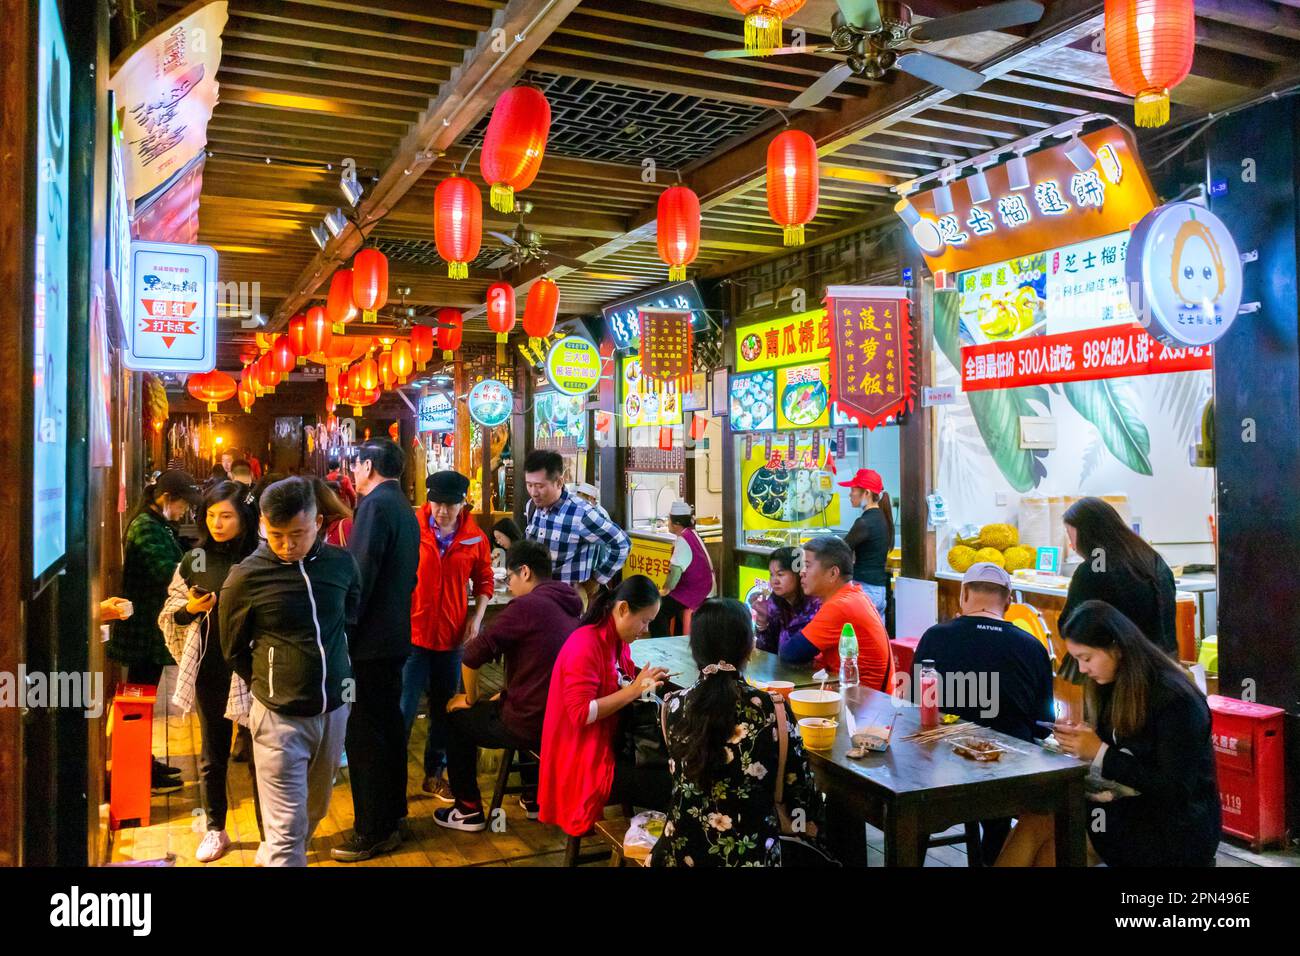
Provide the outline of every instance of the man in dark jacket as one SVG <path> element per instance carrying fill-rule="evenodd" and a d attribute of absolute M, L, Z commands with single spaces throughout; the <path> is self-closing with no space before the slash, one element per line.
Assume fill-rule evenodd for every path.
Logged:
<path fill-rule="evenodd" d="M 318 534 L 322 523 L 311 482 L 293 477 L 268 486 L 260 500 L 262 528 L 267 541 L 228 573 L 218 601 L 222 650 L 230 666 L 250 687 L 253 700 L 249 717 L 264 835 L 256 860 L 262 866 L 306 866 L 306 843 L 328 810 L 334 776 L 340 764 L 352 688 L 347 641 L 357 616 L 361 581 L 355 561 L 346 551 L 325 544 Z"/>
<path fill-rule="evenodd" d="M 407 758 L 405 724 L 401 710 L 402 668 L 411 651 L 411 597 L 416 584 L 421 533 L 414 512 L 399 483 L 405 461 L 401 448 L 387 437 L 367 440 L 355 448 L 352 473 L 360 499 L 348 545 L 361 573 L 361 602 L 358 625 L 349 642 L 357 695 L 348 722 L 346 743 L 354 804 L 354 834 L 330 853 L 339 862 L 357 862 L 396 848 L 402 842 L 398 824 L 406 815 Z"/>
<path fill-rule="evenodd" d="M 513 598 L 487 630 L 471 639 L 464 648 L 462 675 L 466 691 L 449 702 L 448 774 L 455 805 L 434 811 L 435 823 L 447 828 L 479 832 L 487 827 L 476 777 L 478 748 L 514 748 L 524 759 L 526 751 L 539 751 L 551 673 L 560 650 L 578 624 L 582 601 L 572 586 L 552 579 L 552 561 L 549 550 L 537 541 L 523 540 L 513 544 L 506 554 L 507 583 Z M 505 661 L 506 685 L 498 700 L 478 700 L 478 668 L 503 656 Z M 536 819 L 536 764 L 523 759 L 521 769 L 525 792 L 519 802 L 530 819 Z"/>

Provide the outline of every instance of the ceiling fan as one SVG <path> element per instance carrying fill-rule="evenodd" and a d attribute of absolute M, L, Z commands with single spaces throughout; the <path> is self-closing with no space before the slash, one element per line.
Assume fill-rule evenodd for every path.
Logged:
<path fill-rule="evenodd" d="M 817 105 L 853 75 L 876 80 L 895 67 L 923 80 L 958 93 L 972 92 L 986 81 L 984 75 L 936 55 L 907 47 L 1035 22 L 1043 16 L 1043 5 L 1035 0 L 1006 0 L 973 10 L 914 24 L 909 6 L 892 0 L 836 0 L 838 9 L 832 16 L 831 45 L 812 48 L 802 46 L 773 49 L 772 56 L 799 53 L 837 53 L 846 56 L 846 61 L 831 68 L 790 104 L 790 109 L 804 109 Z M 713 50 L 707 56 L 721 59 L 756 55 L 747 50 Z"/>
<path fill-rule="evenodd" d="M 525 217 L 533 211 L 533 203 L 526 200 L 516 200 L 514 212 L 519 219 L 510 234 L 488 230 L 488 234 L 501 242 L 505 247 L 502 255 L 484 267 L 493 270 L 518 267 L 529 263 L 538 262 L 551 266 L 562 266 L 577 270 L 584 270 L 590 268 L 589 264 L 576 259 L 553 253 L 547 248 L 541 233 L 529 228 L 525 222 Z"/>

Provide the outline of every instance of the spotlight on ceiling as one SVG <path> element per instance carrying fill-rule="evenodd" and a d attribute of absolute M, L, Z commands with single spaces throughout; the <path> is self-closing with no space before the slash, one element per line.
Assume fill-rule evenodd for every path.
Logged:
<path fill-rule="evenodd" d="M 986 174 L 981 170 L 977 170 L 966 180 L 968 187 L 970 198 L 972 204 L 979 204 L 990 201 L 990 194 Z"/>
<path fill-rule="evenodd" d="M 1009 183 L 1011 190 L 1020 190 L 1029 189 L 1030 183 L 1027 162 L 1023 155 L 1017 155 L 1007 163 L 1007 170 Z"/>
<path fill-rule="evenodd" d="M 906 198 L 901 198 L 895 206 L 895 211 L 909 229 L 913 227 L 922 220 L 920 215 Z"/>
<path fill-rule="evenodd" d="M 315 242 L 321 250 L 324 250 L 330 240 L 330 236 L 324 225 L 320 223 L 310 226 L 310 231 Z"/>
<path fill-rule="evenodd" d="M 1066 156 L 1079 172 L 1085 172 L 1095 164 L 1097 157 L 1085 143 L 1075 137 L 1070 140 L 1065 149 Z"/>
<path fill-rule="evenodd" d="M 343 194 L 351 206 L 356 206 L 363 193 L 363 188 L 356 178 L 355 170 L 346 167 L 340 181 L 340 187 Z"/>
<path fill-rule="evenodd" d="M 953 200 L 951 187 L 946 184 L 942 184 L 933 191 L 933 201 L 935 213 L 940 216 L 945 216 L 953 213 Z"/>
<path fill-rule="evenodd" d="M 333 237 L 337 237 L 347 226 L 347 219 L 341 209 L 336 208 L 327 214 L 324 220 L 324 224 Z"/>

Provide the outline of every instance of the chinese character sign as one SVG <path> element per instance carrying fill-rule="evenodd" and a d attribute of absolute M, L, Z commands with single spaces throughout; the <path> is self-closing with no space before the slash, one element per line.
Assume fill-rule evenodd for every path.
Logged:
<path fill-rule="evenodd" d="M 198 372 L 211 371 L 216 363 L 216 324 L 217 252 L 208 246 L 137 241 L 131 247 L 133 297 L 131 303 L 131 330 L 124 356 L 124 365 L 132 370 Z"/>
<path fill-rule="evenodd" d="M 167 21 L 124 59 L 116 63 L 109 84 L 123 110 L 123 133 L 126 186 L 133 201 L 149 194 L 193 160 L 207 145 L 206 129 L 218 98 L 217 74 L 222 52 L 221 34 L 227 20 L 227 0 L 216 0 L 178 21 Z"/>
<path fill-rule="evenodd" d="M 831 395 L 837 409 L 866 428 L 874 428 L 890 417 L 910 408 L 913 398 L 912 344 L 906 288 L 898 287 L 874 287 L 832 286 L 827 289 L 826 308 L 830 317 L 832 338 Z"/>
<path fill-rule="evenodd" d="M 641 361 L 642 373 L 648 380 L 661 383 L 674 382 L 684 389 L 689 388 L 692 369 L 692 343 L 691 312 L 671 310 L 652 310 L 644 309 L 640 311 L 641 331 Z"/>
<path fill-rule="evenodd" d="M 830 321 L 824 310 L 816 310 L 745 326 L 736 330 L 736 371 L 741 372 L 828 360 L 830 355 Z"/>

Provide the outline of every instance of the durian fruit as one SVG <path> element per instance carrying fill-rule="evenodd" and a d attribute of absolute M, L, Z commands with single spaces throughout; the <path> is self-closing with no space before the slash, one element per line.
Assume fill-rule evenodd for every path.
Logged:
<path fill-rule="evenodd" d="M 1013 546 L 1004 550 L 1004 567 L 1008 572 L 1033 567 L 1035 556 L 1034 550 L 1023 546 Z"/>
<path fill-rule="evenodd" d="M 1005 559 L 1003 553 L 998 549 L 991 547 L 982 547 L 977 551 L 975 560 L 978 562 L 991 562 L 1001 567 L 1005 567 Z"/>
<path fill-rule="evenodd" d="M 977 560 L 975 548 L 959 544 L 950 549 L 947 557 L 949 565 L 954 572 L 963 573 Z"/>
<path fill-rule="evenodd" d="M 980 532 L 979 545 L 983 548 L 994 548 L 1001 551 L 1019 544 L 1018 530 L 1012 525 L 1001 523 L 983 525 Z"/>

